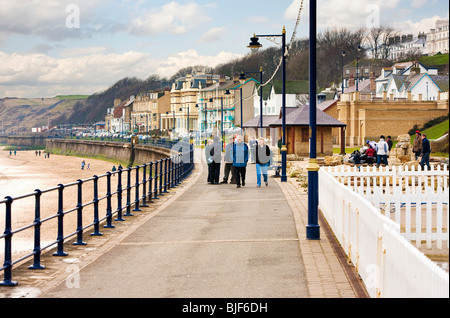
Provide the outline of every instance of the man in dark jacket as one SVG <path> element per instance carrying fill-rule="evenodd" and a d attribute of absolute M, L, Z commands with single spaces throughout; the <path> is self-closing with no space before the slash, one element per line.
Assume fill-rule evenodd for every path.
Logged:
<path fill-rule="evenodd" d="M 213 184 L 221 184 L 219 183 L 220 171 L 220 166 L 222 158 L 222 146 L 220 140 L 218 136 L 216 136 L 215 135 L 213 144 L 211 146 L 210 154 L 212 158 L 211 167 L 211 178 L 210 183 Z"/>
<path fill-rule="evenodd" d="M 422 168 L 423 171 L 426 163 L 428 170 L 431 170 L 431 167 L 429 162 L 431 150 L 430 142 L 429 141 L 426 137 L 426 134 L 422 134 L 422 143 L 421 156 L 422 158 L 420 164 Z"/>
<path fill-rule="evenodd" d="M 233 166 L 235 170 L 236 176 L 236 180 L 237 188 L 240 188 L 242 182 L 242 186 L 245 186 L 246 167 L 249 157 L 249 149 L 247 145 L 243 141 L 241 136 L 237 136 L 235 144 L 233 148 Z"/>
<path fill-rule="evenodd" d="M 235 185 L 236 181 L 235 173 L 233 165 L 233 152 L 234 138 L 230 136 L 229 143 L 225 146 L 224 163 L 225 163 L 223 181 L 220 183 L 228 183 L 228 178 L 231 171 L 231 179 L 230 183 Z"/>

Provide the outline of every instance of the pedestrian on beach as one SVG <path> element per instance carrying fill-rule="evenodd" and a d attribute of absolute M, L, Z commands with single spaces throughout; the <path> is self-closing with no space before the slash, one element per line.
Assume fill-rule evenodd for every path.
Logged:
<path fill-rule="evenodd" d="M 116 169 L 115 165 L 113 165 L 112 169 L 112 173 L 114 177 L 115 175 Z"/>
<path fill-rule="evenodd" d="M 84 170 L 85 163 L 84 159 L 81 164 L 81 170 Z"/>
<path fill-rule="evenodd" d="M 90 170 L 90 163 L 88 163 L 87 166 L 87 170 Z"/>
<path fill-rule="evenodd" d="M 35 154 L 37 157 L 38 155 L 38 151 L 36 149 Z"/>
<path fill-rule="evenodd" d="M 424 166 L 427 165 L 428 170 L 431 170 L 430 161 L 429 163 L 431 151 L 431 146 L 429 141 L 426 137 L 426 134 L 422 134 L 421 137 L 422 141 L 421 158 L 422 156 L 420 163 L 422 170 L 424 170 Z"/>
<path fill-rule="evenodd" d="M 229 139 L 229 143 L 227 144 L 225 148 L 224 161 L 224 174 L 223 179 L 221 183 L 228 183 L 228 179 L 231 171 L 231 178 L 230 183 L 232 184 L 236 184 L 236 180 L 235 171 L 233 165 L 233 153 L 234 137 L 230 137 Z"/>
<path fill-rule="evenodd" d="M 385 165 L 388 165 L 388 161 L 387 158 L 389 147 L 387 143 L 384 138 L 384 134 L 380 136 L 380 140 L 377 144 L 376 153 L 377 151 L 377 169 L 382 161 Z"/>
<path fill-rule="evenodd" d="M 39 149 L 39 156 L 41 156 L 41 151 Z"/>
<path fill-rule="evenodd" d="M 257 187 L 261 187 L 261 173 L 263 176 L 265 185 L 268 186 L 268 175 L 267 173 L 268 167 L 270 163 L 271 152 L 269 146 L 265 144 L 265 141 L 263 137 L 259 137 L 255 152 L 256 171 L 257 175 Z"/>
<path fill-rule="evenodd" d="M 50 157 L 50 153 L 48 151 L 47 156 L 48 159 Z"/>
<path fill-rule="evenodd" d="M 245 180 L 247 163 L 249 158 L 249 150 L 247 144 L 244 143 L 240 134 L 236 139 L 236 143 L 234 144 L 233 151 L 233 166 L 235 170 L 236 176 L 236 180 L 237 188 L 240 188 L 241 186 L 245 186 Z"/>
<path fill-rule="evenodd" d="M 249 143 L 251 154 L 251 163 L 255 163 L 256 162 L 255 159 L 255 154 L 257 143 L 257 142 L 255 138 L 256 137 L 252 137 L 252 138 Z"/>
<path fill-rule="evenodd" d="M 420 157 L 422 149 L 422 139 L 420 131 L 416 130 L 418 131 L 415 132 L 416 136 L 414 140 L 413 146 L 413 150 L 415 155 L 415 160 L 418 160 L 419 156 Z"/>
<path fill-rule="evenodd" d="M 12 151 L 9 151 L 9 155 L 11 156 L 12 155 Z"/>
<path fill-rule="evenodd" d="M 17 151 L 15 149 L 14 152 L 14 156 L 16 156 Z"/>

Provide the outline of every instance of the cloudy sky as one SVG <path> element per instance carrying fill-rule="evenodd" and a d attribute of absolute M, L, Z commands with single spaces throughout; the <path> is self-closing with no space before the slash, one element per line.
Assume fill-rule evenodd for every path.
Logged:
<path fill-rule="evenodd" d="M 280 33 L 285 24 L 289 40 L 292 35 L 301 0 L 258 1 L 180 0 L 167 1 L 153 0 L 0 0 L 0 97 L 51 97 L 61 94 L 90 94 L 103 91 L 123 77 L 136 77 L 144 79 L 154 73 L 167 78 L 183 67 L 199 64 L 213 66 L 247 54 L 249 38 L 253 33 L 266 34 Z M 448 18 L 449 5 L 447 0 L 318 0 L 318 30 L 337 26 L 350 28 L 369 27 L 377 23 L 391 25 L 405 33 L 428 32 L 438 18 Z M 304 8 L 296 38 L 306 37 L 308 33 L 308 20 L 309 0 L 304 0 Z M 261 39 L 262 45 L 271 46 L 270 42 Z"/>

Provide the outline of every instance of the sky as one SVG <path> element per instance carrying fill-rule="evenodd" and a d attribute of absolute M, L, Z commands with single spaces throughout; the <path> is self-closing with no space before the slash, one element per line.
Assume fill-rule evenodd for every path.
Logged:
<path fill-rule="evenodd" d="M 291 40 L 300 8 L 303 2 L 296 38 L 306 38 L 309 32 L 309 0 L 287 0 L 271 1 L 267 0 L 225 1 L 205 0 L 176 0 L 170 1 L 146 0 L 0 0 L 0 97 L 51 97 L 69 94 L 90 94 L 103 91 L 124 77 L 147 78 L 152 75 L 170 77 L 183 67 L 199 65 L 215 66 L 249 54 L 247 46 L 253 34 L 280 34 L 285 25 L 288 42 Z M 449 1 L 438 0 L 317 0 L 317 25 L 319 32 L 328 28 L 341 27 L 352 29 L 382 25 L 390 25 L 405 34 L 430 31 L 437 19 L 449 19 Z M 265 39 L 260 39 L 262 46 L 267 47 L 275 45 Z"/>

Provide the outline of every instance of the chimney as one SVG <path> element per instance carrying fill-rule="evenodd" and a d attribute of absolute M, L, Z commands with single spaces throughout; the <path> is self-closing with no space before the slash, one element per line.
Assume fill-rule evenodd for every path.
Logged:
<path fill-rule="evenodd" d="M 348 82 L 348 87 L 351 87 L 355 85 L 355 81 L 353 77 L 353 74 L 351 74 L 349 79 Z"/>
<path fill-rule="evenodd" d="M 370 90 L 371 92 L 375 92 L 376 90 L 376 84 L 375 80 L 376 78 L 374 72 L 371 72 L 370 81 Z"/>

